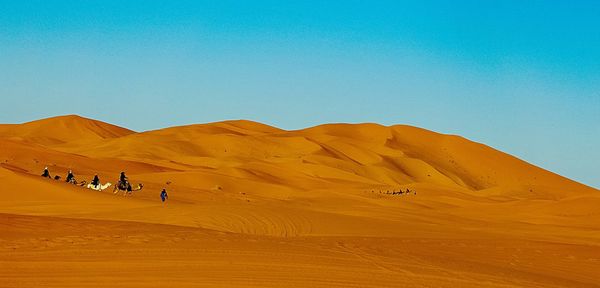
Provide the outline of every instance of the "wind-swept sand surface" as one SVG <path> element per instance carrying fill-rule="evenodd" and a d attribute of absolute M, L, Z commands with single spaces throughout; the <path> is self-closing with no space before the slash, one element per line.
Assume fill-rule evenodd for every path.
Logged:
<path fill-rule="evenodd" d="M 456 136 L 444 135 L 409 126 L 382 126 L 374 124 L 331 124 L 290 132 L 251 121 L 232 121 L 170 128 L 139 133 L 98 121 L 75 116 L 63 116 L 21 124 L 0 125 L 0 287 L 426 287 L 600 287 L 600 191 L 556 175 L 491 148 Z M 120 171 L 126 171 L 132 184 L 144 183 L 143 189 L 128 196 L 112 194 L 112 188 L 99 192 L 39 176 L 45 166 L 62 177 L 72 168 L 77 180 L 90 181 L 97 172 L 102 182 L 116 182 Z M 163 204 L 158 196 L 162 187 L 168 190 L 170 199 Z"/>

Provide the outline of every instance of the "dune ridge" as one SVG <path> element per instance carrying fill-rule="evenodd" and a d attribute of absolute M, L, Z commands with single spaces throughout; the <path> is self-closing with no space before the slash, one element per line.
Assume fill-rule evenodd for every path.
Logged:
<path fill-rule="evenodd" d="M 76 115 L 67 115 L 37 120 L 21 124 L 5 124 L 0 127 L 0 134 L 4 138 L 14 139 L 42 145 L 52 145 L 76 141 L 100 140 L 119 137 L 131 134 L 136 132 L 118 126 L 99 121 L 86 118 Z"/>

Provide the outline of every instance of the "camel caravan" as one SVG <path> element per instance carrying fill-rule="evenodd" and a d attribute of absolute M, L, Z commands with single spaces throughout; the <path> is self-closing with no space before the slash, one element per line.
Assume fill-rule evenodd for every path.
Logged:
<path fill-rule="evenodd" d="M 405 189 L 407 190 L 403 190 L 402 188 L 399 188 L 397 192 L 396 189 L 386 190 L 378 190 L 379 195 L 380 194 L 391 195 L 410 195 L 411 193 L 414 195 L 418 194 L 417 193 L 415 189 L 411 190 L 408 188 Z M 371 190 L 371 193 L 375 193 L 376 192 L 375 190 Z"/>
<path fill-rule="evenodd" d="M 69 170 L 66 178 L 65 182 L 75 185 L 98 191 L 103 191 L 113 185 L 109 182 L 104 184 L 100 183 L 98 175 L 96 174 L 91 182 L 87 183 L 85 180 L 81 181 L 76 180 L 72 170 Z M 113 194 L 117 194 L 122 191 L 124 196 L 132 195 L 133 192 L 138 191 L 143 189 L 143 184 L 141 183 L 134 187 L 132 186 L 124 172 L 121 172 L 119 180 L 113 189 Z M 54 175 L 56 176 L 52 178 L 49 172 L 48 167 L 45 167 L 43 172 L 41 176 L 43 177 L 50 178 L 55 180 L 59 180 L 62 178 L 58 175 Z"/>

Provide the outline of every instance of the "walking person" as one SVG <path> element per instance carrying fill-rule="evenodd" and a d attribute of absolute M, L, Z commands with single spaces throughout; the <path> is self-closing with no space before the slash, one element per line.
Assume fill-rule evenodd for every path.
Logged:
<path fill-rule="evenodd" d="M 162 202 L 164 202 L 168 199 L 168 195 L 166 191 L 167 190 L 163 188 L 160 195 Z"/>

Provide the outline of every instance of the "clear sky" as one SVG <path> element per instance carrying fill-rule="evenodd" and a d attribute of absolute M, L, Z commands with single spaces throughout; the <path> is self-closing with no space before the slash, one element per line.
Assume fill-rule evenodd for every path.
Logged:
<path fill-rule="evenodd" d="M 228 119 L 249 119 L 288 129 L 301 128 L 328 122 L 375 122 L 383 124 L 409 124 L 444 133 L 458 134 L 509 153 L 547 169 L 595 187 L 600 187 L 600 1 L 226 1 L 0 1 L 0 123 L 17 123 L 56 115 L 76 114 L 105 121 L 140 131 L 184 124 L 211 122 Z"/>

